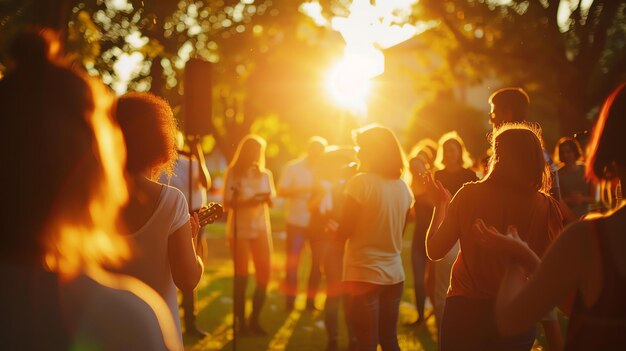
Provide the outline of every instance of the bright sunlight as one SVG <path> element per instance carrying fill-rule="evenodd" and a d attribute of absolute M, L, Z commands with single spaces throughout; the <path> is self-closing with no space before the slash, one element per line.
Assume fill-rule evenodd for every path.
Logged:
<path fill-rule="evenodd" d="M 379 1 L 372 3 L 368 0 L 354 0 L 349 7 L 349 15 L 345 17 L 335 16 L 329 21 L 325 21 L 322 15 L 322 8 L 318 1 L 313 1 L 303 4 L 300 9 L 304 13 L 310 17 L 320 26 L 329 26 L 334 30 L 340 32 L 346 44 L 343 57 L 331 68 L 327 80 L 327 88 L 330 94 L 337 104 L 347 109 L 353 114 L 364 120 L 367 116 L 367 102 L 371 87 L 370 80 L 384 72 L 384 57 L 383 50 L 403 42 L 428 29 L 431 25 L 408 25 L 406 20 L 409 15 L 415 0 L 397 0 Z"/>

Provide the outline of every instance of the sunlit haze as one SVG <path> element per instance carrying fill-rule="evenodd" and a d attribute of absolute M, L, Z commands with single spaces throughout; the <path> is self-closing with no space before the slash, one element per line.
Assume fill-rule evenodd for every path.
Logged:
<path fill-rule="evenodd" d="M 429 28 L 429 24 L 410 25 L 406 23 L 408 17 L 415 0 L 380 1 L 373 4 L 368 0 L 354 0 L 349 8 L 349 15 L 345 17 L 335 16 L 330 21 L 330 28 L 340 33 L 346 44 L 343 57 L 334 65 L 330 69 L 328 80 L 328 89 L 332 97 L 338 104 L 358 117 L 367 118 L 367 99 L 371 84 L 369 80 L 383 73 L 385 64 L 383 50 L 405 41 Z M 312 19 L 318 26 L 328 26 L 328 21 L 323 17 L 321 5 L 315 0 L 301 5 L 300 10 Z"/>

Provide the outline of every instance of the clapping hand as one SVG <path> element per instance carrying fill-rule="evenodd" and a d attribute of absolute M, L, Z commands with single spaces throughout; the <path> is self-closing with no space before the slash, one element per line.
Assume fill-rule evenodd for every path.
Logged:
<path fill-rule="evenodd" d="M 521 239 L 515 226 L 509 225 L 505 234 L 500 233 L 495 227 L 486 225 L 482 219 L 479 218 L 475 220 L 471 230 L 477 235 L 479 241 L 482 246 L 494 252 L 513 258 L 521 263 L 528 271 L 532 272 L 539 263 L 539 259 L 524 240 Z"/>

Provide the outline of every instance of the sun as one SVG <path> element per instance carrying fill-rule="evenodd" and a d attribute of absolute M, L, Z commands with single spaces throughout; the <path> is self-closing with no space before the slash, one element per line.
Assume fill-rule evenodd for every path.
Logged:
<path fill-rule="evenodd" d="M 362 110 L 366 105 L 370 90 L 371 85 L 369 79 L 358 68 L 358 63 L 351 60 L 343 59 L 332 67 L 329 73 L 327 83 L 329 93 L 338 105 L 351 110 Z"/>

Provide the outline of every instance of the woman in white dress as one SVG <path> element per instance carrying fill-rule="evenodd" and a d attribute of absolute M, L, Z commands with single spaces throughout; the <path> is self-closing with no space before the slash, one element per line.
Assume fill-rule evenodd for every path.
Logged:
<path fill-rule="evenodd" d="M 259 323 L 259 316 L 265 300 L 267 287 L 269 281 L 272 246 L 269 216 L 269 208 L 275 195 L 275 191 L 272 173 L 265 168 L 265 140 L 255 135 L 248 135 L 241 140 L 234 156 L 226 171 L 225 176 L 223 200 L 224 207 L 229 210 L 227 222 L 227 232 L 235 263 L 234 301 L 235 307 L 235 321 L 237 332 L 241 335 L 266 335 Z M 255 267 L 256 287 L 253 298 L 252 310 L 248 324 L 245 320 L 245 295 L 248 278 L 248 266 L 251 257 Z"/>

